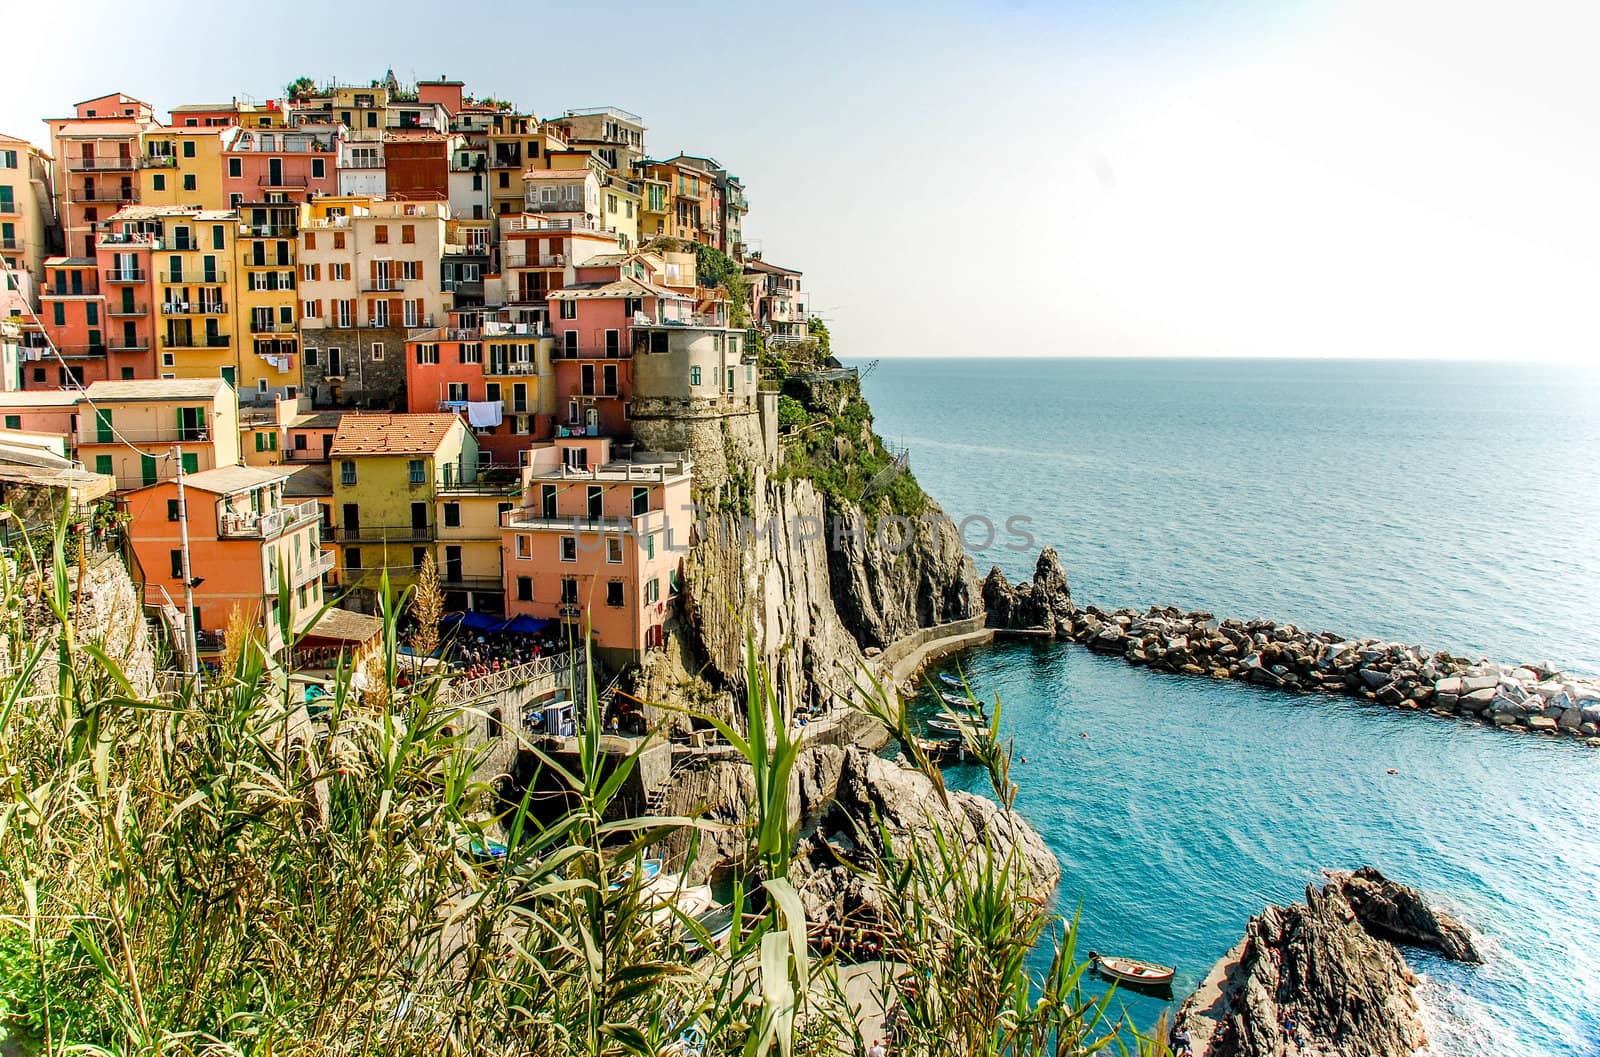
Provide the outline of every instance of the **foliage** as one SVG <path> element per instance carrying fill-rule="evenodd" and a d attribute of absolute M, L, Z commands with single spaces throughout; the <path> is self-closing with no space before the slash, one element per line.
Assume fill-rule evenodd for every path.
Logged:
<path fill-rule="evenodd" d="M 730 325 L 736 328 L 744 328 L 749 324 L 750 292 L 749 283 L 744 277 L 742 264 L 718 249 L 696 241 L 692 246 L 696 256 L 697 281 L 700 286 L 708 288 L 722 287 L 727 290 L 730 298 Z"/>
<path fill-rule="evenodd" d="M 831 338 L 829 330 L 824 320 L 813 313 L 807 318 L 807 331 L 816 342 L 820 358 L 825 359 L 831 356 Z"/>
<path fill-rule="evenodd" d="M 807 424 L 810 420 L 810 415 L 799 401 L 783 393 L 779 398 L 778 405 L 779 425 L 784 429 L 793 429 Z"/>
<path fill-rule="evenodd" d="M 432 656 L 439 645 L 439 625 L 445 614 L 444 596 L 432 551 L 426 554 L 420 567 L 418 577 L 410 598 L 409 612 L 415 623 L 410 638 L 410 645 L 415 656 L 422 658 Z"/>
<path fill-rule="evenodd" d="M 383 582 L 377 693 L 361 693 L 342 664 L 319 719 L 309 718 L 258 637 L 246 637 L 220 677 L 154 692 L 135 686 L 96 640 L 77 627 L 66 561 L 57 545 L 48 564 L 0 565 L 0 997 L 0 1022 L 30 1049 L 131 1055 L 572 1054 L 613 1057 L 695 1053 L 677 1043 L 703 1037 L 706 1055 L 861 1053 L 859 1034 L 840 1004 L 834 964 L 809 953 L 805 910 L 791 880 L 795 829 L 788 792 L 803 745 L 791 710 L 747 646 L 746 696 L 739 720 L 711 722 L 752 773 L 751 871 L 733 878 L 736 929 L 722 947 L 645 885 L 644 849 L 712 825 L 689 816 L 639 816 L 627 804 L 652 738 L 622 744 L 603 737 L 593 662 L 575 665 L 581 732 L 559 757 L 517 730 L 528 792 L 505 797 L 504 776 L 487 767 L 486 716 L 440 702 L 436 679 L 398 685 L 398 616 L 404 603 Z M 860 875 L 888 907 L 884 944 L 897 960 L 882 984 L 906 1027 L 897 1054 L 1089 1054 L 1105 1040 L 1104 1006 L 1082 1001 L 1069 932 L 1045 978 L 1030 977 L 1024 957 L 1035 941 L 1050 942 L 1052 920 L 1026 896 L 1016 862 L 936 830 L 933 848 L 870 841 L 873 820 L 860 820 L 863 845 L 888 849 Z M 16 603 L 21 590 L 38 591 L 53 618 L 54 634 L 28 634 Z M 863 705 L 904 735 L 905 711 L 879 686 Z M 59 657 L 51 694 L 33 693 L 52 637 Z M 507 849 L 494 861 L 474 852 L 493 840 Z"/>
<path fill-rule="evenodd" d="M 289 82 L 284 89 L 286 98 L 293 100 L 314 94 L 316 86 L 312 77 L 302 75 Z"/>

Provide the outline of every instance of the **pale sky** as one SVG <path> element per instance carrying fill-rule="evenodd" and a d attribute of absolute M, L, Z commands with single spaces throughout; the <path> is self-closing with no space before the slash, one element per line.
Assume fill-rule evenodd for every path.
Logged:
<path fill-rule="evenodd" d="M 68 113 L 73 101 L 120 89 L 166 109 L 177 103 L 274 96 L 296 74 L 368 81 L 392 66 L 403 80 L 447 74 L 541 114 L 611 104 L 643 114 L 651 153 L 708 152 L 746 180 L 753 205 L 746 231 L 771 260 L 804 270 L 814 307 L 830 320 L 842 355 L 1239 355 L 1600 360 L 1600 22 L 1593 0 L 1360 0 L 837 4 L 612 3 L 593 9 L 541 3 L 391 2 L 315 20 L 246 6 L 77 1 L 67 21 L 51 5 L 14 5 L 6 17 L 14 67 L 0 98 L 0 131 L 44 140 L 43 117 Z"/>

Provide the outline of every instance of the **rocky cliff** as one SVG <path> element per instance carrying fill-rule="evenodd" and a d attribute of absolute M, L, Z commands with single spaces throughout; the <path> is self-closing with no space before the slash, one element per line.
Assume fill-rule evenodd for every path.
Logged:
<path fill-rule="evenodd" d="M 913 630 L 974 616 L 981 610 L 980 586 L 953 523 L 925 494 L 872 430 L 871 416 L 853 372 L 835 370 L 793 374 L 783 379 L 787 409 L 800 408 L 781 435 L 750 414 L 709 417 L 678 425 L 691 433 L 678 440 L 696 454 L 696 497 L 701 516 L 686 541 L 683 614 L 669 627 L 667 649 L 647 663 L 638 691 L 647 701 L 674 697 L 728 710 L 730 702 L 721 692 L 743 685 L 746 637 L 751 637 L 775 684 L 797 707 L 847 698 L 862 681 L 866 651 L 880 649 Z"/>
<path fill-rule="evenodd" d="M 1367 867 L 1352 874 L 1335 874 L 1321 891 L 1308 886 L 1305 904 L 1269 908 L 1249 922 L 1244 939 L 1219 962 L 1178 1013 L 1171 1033 L 1174 1052 L 1199 1057 L 1281 1057 L 1286 1054 L 1335 1057 L 1406 1057 L 1427 1043 L 1413 992 L 1417 980 L 1390 939 L 1432 948 L 1453 959 L 1477 962 L 1478 954 L 1468 931 L 1458 923 L 1427 906 L 1421 895 Z"/>

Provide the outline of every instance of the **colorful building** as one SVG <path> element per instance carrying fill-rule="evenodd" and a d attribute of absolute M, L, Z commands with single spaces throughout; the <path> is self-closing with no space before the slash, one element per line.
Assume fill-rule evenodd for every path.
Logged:
<path fill-rule="evenodd" d="M 138 202 L 138 166 L 143 132 L 156 125 L 150 105 L 121 93 L 114 93 L 77 103 L 73 117 L 46 119 L 51 135 L 51 153 L 54 165 L 51 183 L 56 199 L 55 213 L 63 233 L 65 256 L 92 259 L 95 255 L 95 235 L 100 221 L 123 206 Z"/>
<path fill-rule="evenodd" d="M 643 156 L 646 127 L 639 115 L 614 107 L 567 110 L 555 123 L 562 129 L 569 148 L 590 153 L 612 172 L 627 175 Z"/>
<path fill-rule="evenodd" d="M 224 165 L 223 184 L 228 206 L 233 208 L 257 202 L 302 203 L 316 197 L 336 194 L 339 189 L 337 163 L 347 131 L 342 125 L 329 128 L 237 128 L 223 141 L 222 156 Z"/>
<path fill-rule="evenodd" d="M 87 386 L 87 401 L 78 411 L 76 442 L 78 457 L 89 470 L 116 478 L 118 489 L 132 489 L 169 479 L 177 473 L 176 455 L 187 474 L 240 463 L 237 399 L 232 389 L 218 378 L 168 380 L 100 381 Z"/>
<path fill-rule="evenodd" d="M 456 415 L 436 414 L 349 414 L 342 416 L 330 451 L 333 489 L 333 508 L 341 585 L 356 594 L 357 604 L 371 606 L 385 569 L 396 588 L 414 581 L 417 570 L 437 540 L 437 511 L 440 492 L 464 478 L 475 479 L 479 453 L 475 439 Z"/>
<path fill-rule="evenodd" d="M 50 189 L 50 155 L 25 140 L 0 134 L 0 255 L 9 267 L 30 277 L 35 287 L 44 280 L 43 265 L 48 246 L 47 231 L 55 219 Z M 0 315 L 8 315 L 6 292 L 30 293 L 6 279 L 0 277 Z"/>
<path fill-rule="evenodd" d="M 635 661 L 644 650 L 660 645 L 665 624 L 677 602 L 680 562 L 688 542 L 692 477 L 690 462 L 681 456 L 657 460 L 612 459 L 610 439 L 578 443 L 589 465 L 579 469 L 560 447 L 549 448 L 528 475 L 521 506 L 503 515 L 501 526 L 507 614 L 562 621 L 576 640 L 587 622 L 598 654 L 613 662 Z"/>
<path fill-rule="evenodd" d="M 581 221 L 558 220 L 539 214 L 500 217 L 499 273 L 497 282 L 485 282 L 485 302 L 490 305 L 510 305 L 548 314 L 547 296 L 550 292 L 561 288 L 567 280 L 567 269 L 598 255 L 616 253 L 621 248 L 617 236 Z"/>
<path fill-rule="evenodd" d="M 286 646 L 280 628 L 280 589 L 286 582 L 291 633 L 307 630 L 324 603 L 323 576 L 333 569 L 333 558 L 320 545 L 321 512 L 316 501 L 287 501 L 283 490 L 289 475 L 283 471 L 250 466 L 222 466 L 185 475 L 183 503 L 187 506 L 188 572 L 193 584 L 193 622 L 202 653 L 221 652 L 224 632 L 235 609 L 257 627 L 269 652 Z M 130 518 L 128 534 L 143 573 L 147 607 L 183 606 L 184 555 L 180 527 L 180 505 L 176 482 L 167 480 L 128 492 L 123 503 Z"/>
<path fill-rule="evenodd" d="M 197 206 L 209 209 L 225 209 L 229 203 L 224 184 L 222 151 L 232 130 L 227 126 L 153 126 L 142 132 L 138 179 L 138 202 L 144 205 L 177 206 Z"/>
<path fill-rule="evenodd" d="M 305 347 L 302 369 L 303 383 L 317 406 L 398 406 L 405 381 L 404 348 L 409 331 L 442 325 L 455 295 L 445 292 L 441 274 L 448 206 L 445 202 L 384 201 L 358 197 L 325 197 L 308 204 L 302 217 L 299 250 L 302 341 Z"/>
<path fill-rule="evenodd" d="M 448 412 L 464 417 L 480 448 L 494 465 L 521 466 L 523 455 L 533 441 L 550 438 L 555 403 L 551 331 L 536 314 L 514 309 L 484 310 L 453 311 L 448 326 L 417 333 L 408 338 L 406 353 L 406 387 L 409 410 L 414 413 Z"/>
<path fill-rule="evenodd" d="M 299 323 L 298 262 L 300 206 L 281 202 L 258 202 L 241 206 L 235 260 L 236 313 L 239 324 L 238 357 L 239 362 L 238 385 L 243 399 L 264 402 L 297 398 L 302 388 Z"/>
<path fill-rule="evenodd" d="M 32 363 L 24 380 L 26 387 L 79 386 L 108 377 L 106 333 L 106 300 L 101 294 L 96 264 L 93 258 L 50 257 L 45 260 L 45 281 L 42 290 L 40 317 L 45 331 L 61 360 L 53 356 Z"/>
<path fill-rule="evenodd" d="M 751 294 L 750 312 L 752 325 L 764 332 L 769 343 L 777 344 L 807 340 L 809 336 L 809 316 L 802 284 L 803 272 L 765 262 L 757 252 L 745 263 L 744 272 Z"/>

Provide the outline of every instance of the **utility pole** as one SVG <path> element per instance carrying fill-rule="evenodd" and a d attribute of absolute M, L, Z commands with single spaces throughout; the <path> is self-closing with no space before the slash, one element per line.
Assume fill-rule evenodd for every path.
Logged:
<path fill-rule="evenodd" d="M 183 579 L 185 652 L 187 672 L 192 675 L 198 675 L 199 669 L 193 591 L 193 580 L 190 557 L 184 471 L 181 445 L 173 445 L 172 456 L 177 462 L 176 482 L 181 550 L 181 568 Z"/>

